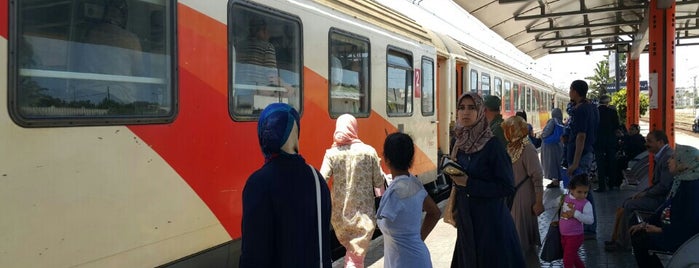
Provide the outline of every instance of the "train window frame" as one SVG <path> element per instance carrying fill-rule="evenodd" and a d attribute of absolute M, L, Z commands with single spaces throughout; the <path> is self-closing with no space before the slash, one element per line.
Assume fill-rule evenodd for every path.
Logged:
<path fill-rule="evenodd" d="M 513 107 L 512 107 L 514 111 L 517 111 L 521 109 L 521 105 L 520 100 L 522 96 L 521 92 L 520 94 L 521 86 L 519 83 L 515 82 L 513 82 L 512 90 L 514 94 L 513 99 Z"/>
<path fill-rule="evenodd" d="M 386 109 L 386 114 L 390 117 L 409 117 L 413 115 L 414 107 L 413 98 L 414 83 L 413 78 L 414 74 L 413 59 L 413 55 L 411 51 L 393 46 L 389 45 L 386 50 L 386 93 L 385 97 Z M 395 112 L 391 111 L 389 100 L 388 98 L 389 94 L 389 79 L 391 70 L 401 70 L 405 72 L 405 87 L 403 88 L 406 96 L 403 99 L 405 100 L 403 112 Z M 402 65 L 398 62 L 392 63 L 391 59 L 392 55 L 394 57 L 404 58 L 406 64 Z M 395 97 L 395 90 L 394 95 Z"/>
<path fill-rule="evenodd" d="M 497 76 L 494 76 L 493 81 L 493 88 L 491 91 L 495 93 L 494 95 L 498 97 L 502 100 L 503 100 L 503 83 L 501 78 Z"/>
<path fill-rule="evenodd" d="M 304 82 L 304 54 L 303 23 L 299 16 L 267 6 L 242 0 L 233 0 L 228 2 L 227 10 L 228 68 L 228 99 L 227 103 L 229 116 L 234 121 L 246 122 L 257 121 L 262 110 L 268 105 L 274 103 L 286 103 L 291 105 L 303 116 Z M 269 81 L 277 81 L 277 85 L 271 84 L 267 85 L 263 84 L 236 83 L 235 79 L 238 68 L 236 45 L 237 41 L 245 42 L 244 37 L 236 36 L 238 26 L 256 27 L 250 23 L 256 23 L 263 28 L 272 27 L 273 32 L 283 31 L 282 34 L 271 35 L 266 42 L 273 46 L 275 50 L 275 67 L 267 67 L 257 64 L 250 64 L 268 71 L 276 69 L 276 75 L 266 75 L 270 77 L 277 75 Z M 236 86 L 243 89 L 256 92 L 247 96 L 252 96 L 250 113 L 238 113 Z M 246 17 L 247 23 L 236 23 L 237 18 L 243 17 L 242 12 L 254 13 L 258 17 Z M 289 56 L 288 69 L 279 66 L 286 63 L 278 61 L 281 56 Z M 275 42 L 285 42 L 287 37 L 292 41 L 286 43 L 292 48 L 279 47 L 274 45 Z M 268 104 L 255 107 L 255 98 L 268 102 Z M 289 101 L 289 96 L 282 96 L 283 91 L 292 92 L 293 101 Z M 265 21 L 251 22 L 255 18 L 261 18 Z M 292 36 L 286 36 L 287 31 L 292 31 Z M 240 12 L 235 12 L 237 8 L 241 8 Z M 289 49 L 285 55 L 283 49 Z M 241 33 L 246 31 L 240 29 Z M 240 68 L 242 72 L 245 68 Z M 294 25 L 298 27 L 293 29 Z"/>
<path fill-rule="evenodd" d="M 532 111 L 532 100 L 531 102 L 532 94 L 532 90 L 530 86 L 525 86 L 525 111 L 530 112 Z"/>
<path fill-rule="evenodd" d="M 469 74 L 470 79 L 469 88 L 469 92 L 474 92 L 478 94 L 479 92 L 478 88 L 479 80 L 479 73 L 477 70 L 473 69 L 470 70 L 470 76 Z"/>
<path fill-rule="evenodd" d="M 337 118 L 343 114 L 348 113 L 357 118 L 365 118 L 369 117 L 371 109 L 371 95 L 372 90 L 371 85 L 371 43 L 369 38 L 347 31 L 334 27 L 330 27 L 328 34 L 328 111 L 331 118 Z M 333 111 L 333 99 L 332 95 L 333 87 L 333 72 L 332 68 L 333 58 L 333 35 L 337 35 L 357 42 L 365 42 L 366 46 L 366 57 L 363 59 L 367 62 L 362 67 L 362 71 L 367 80 L 362 83 L 360 79 L 357 83 L 364 84 L 365 89 L 359 91 L 360 99 L 360 104 L 364 102 L 364 110 L 360 109 L 359 112 L 351 112 L 345 111 L 337 112 Z M 363 91 L 365 96 L 361 97 Z M 343 67 L 343 73 L 345 70 Z M 362 101 L 361 98 L 365 98 Z"/>
<path fill-rule="evenodd" d="M 68 5 L 72 12 L 47 11 L 55 17 L 42 16 L 46 21 L 58 17 L 58 22 L 53 22 L 54 28 L 67 27 L 64 34 L 60 28 L 56 31 L 26 31 L 32 27 L 39 29 L 40 25 L 30 25 L 23 23 L 23 1 L 18 1 L 9 9 L 8 70 L 8 106 L 9 114 L 14 123 L 24 128 L 165 124 L 174 122 L 179 110 L 177 65 L 178 61 L 177 32 L 177 6 L 175 0 L 164 0 L 161 7 L 147 1 L 127 0 L 127 5 L 113 6 L 123 15 L 122 9 L 130 4 L 133 8 L 125 12 L 152 12 L 148 15 L 161 17 L 163 25 L 133 26 L 133 21 L 126 17 L 126 21 L 107 22 L 104 17 L 97 17 L 88 6 L 77 10 L 78 1 L 67 1 L 56 5 Z M 99 62 L 90 61 L 89 53 L 96 55 L 107 53 L 111 55 L 126 55 L 150 64 L 136 64 L 132 61 L 119 61 L 121 65 L 132 69 L 125 71 L 109 65 L 104 65 L 105 59 L 101 56 Z M 119 40 L 129 44 L 99 43 L 98 34 L 90 35 L 90 30 L 107 26 L 128 36 Z M 153 29 L 161 26 L 155 34 L 163 37 L 158 39 L 144 37 L 139 29 Z M 56 85 L 64 85 L 65 89 L 47 93 Z M 35 93 L 25 93 L 22 86 L 35 88 Z M 93 97 L 104 94 L 104 98 L 100 102 Z M 30 98 L 34 98 L 35 105 L 26 104 Z M 61 16 L 71 17 L 62 24 Z M 154 5 L 148 10 L 139 5 Z M 91 62 L 95 63 L 92 69 L 86 69 Z M 104 90 L 95 90 L 99 86 L 105 86 Z M 83 59 L 85 64 L 75 64 Z M 158 76 L 149 76 L 158 71 Z M 25 53 L 31 53 L 27 60 Z M 74 98 L 69 101 L 66 96 Z M 75 96 L 84 97 L 78 100 Z"/>
<path fill-rule="evenodd" d="M 490 92 L 492 91 L 491 87 L 492 83 L 491 82 L 491 76 L 490 74 L 485 72 L 481 72 L 481 77 L 480 75 L 481 83 L 481 87 L 480 94 L 483 96 L 491 95 Z M 486 95 L 486 91 L 487 89 L 487 93 Z"/>
<path fill-rule="evenodd" d="M 435 113 L 435 96 L 436 92 L 435 79 L 435 67 L 434 60 L 424 55 L 421 59 L 421 103 L 421 112 L 423 116 L 433 116 Z M 426 75 L 426 70 L 429 69 L 425 67 L 425 63 L 429 63 L 431 67 L 429 68 L 431 76 L 429 84 L 427 83 Z M 426 94 L 425 88 L 427 84 L 432 88 L 430 94 Z M 426 97 L 431 97 L 428 99 L 430 110 L 427 110 L 424 108 L 428 106 L 425 103 Z"/>
<path fill-rule="evenodd" d="M 512 111 L 511 99 L 512 99 L 511 93 L 512 89 L 512 84 L 513 83 L 508 80 L 504 80 L 504 89 L 503 96 L 504 96 L 503 100 L 505 111 L 508 112 Z"/>

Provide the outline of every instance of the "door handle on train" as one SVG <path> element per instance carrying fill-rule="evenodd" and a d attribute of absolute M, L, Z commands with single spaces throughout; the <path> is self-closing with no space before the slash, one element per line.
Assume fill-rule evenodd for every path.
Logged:
<path fill-rule="evenodd" d="M 439 121 L 437 120 L 433 120 L 431 121 L 430 122 L 430 123 L 435 124 L 439 123 Z"/>

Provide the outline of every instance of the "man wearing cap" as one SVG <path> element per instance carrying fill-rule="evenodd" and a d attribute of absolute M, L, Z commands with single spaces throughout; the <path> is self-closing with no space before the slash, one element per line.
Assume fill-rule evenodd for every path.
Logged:
<path fill-rule="evenodd" d="M 598 192 L 604 192 L 608 189 L 620 186 L 621 181 L 616 175 L 616 168 L 617 138 L 615 131 L 619 128 L 619 119 L 616 110 L 609 105 L 611 97 L 603 94 L 600 98 L 598 107 L 599 119 L 597 138 L 595 145 L 595 157 L 598 168 L 598 188 L 593 191 Z"/>
<path fill-rule="evenodd" d="M 566 162 L 568 163 L 567 174 L 571 178 L 575 175 L 589 173 L 594 157 L 594 149 L 599 121 L 599 112 L 596 106 L 590 101 L 586 97 L 588 89 L 588 84 L 584 81 L 580 80 L 576 80 L 571 83 L 569 92 L 569 96 L 572 102 L 569 111 L 568 135 L 565 139 Z M 596 233 L 596 212 L 592 193 L 588 194 L 587 198 L 593 206 L 593 211 L 595 220 L 592 225 L 584 225 L 585 235 L 586 239 L 595 237 Z"/>
<path fill-rule="evenodd" d="M 492 95 L 488 95 L 484 97 L 485 112 L 485 116 L 489 124 L 489 126 L 493 134 L 499 139 L 502 144 L 506 146 L 507 142 L 504 136 L 504 132 L 501 125 L 504 121 L 502 116 L 500 112 L 501 101 L 499 97 Z"/>

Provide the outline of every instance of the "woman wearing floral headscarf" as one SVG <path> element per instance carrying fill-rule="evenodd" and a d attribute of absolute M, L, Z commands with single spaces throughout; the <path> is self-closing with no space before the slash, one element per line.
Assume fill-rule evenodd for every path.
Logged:
<path fill-rule="evenodd" d="M 523 252 L 527 258 L 529 267 L 536 267 L 540 266 L 537 255 L 536 247 L 541 245 L 537 218 L 544 210 L 542 198 L 543 198 L 543 178 L 541 165 L 536 150 L 528 137 L 528 127 L 526 121 L 518 116 L 507 118 L 502 124 L 505 137 L 508 140 L 507 151 L 511 159 L 515 185 L 517 185 L 515 192 L 514 199 L 510 212 L 513 217 Z"/>
<path fill-rule="evenodd" d="M 265 164 L 249 177 L 243 191 L 242 243 L 239 267 L 320 267 L 322 258 L 322 267 L 331 267 L 329 244 L 330 197 L 327 185 L 321 178 L 319 172 L 308 165 L 298 153 L 298 139 L 300 131 L 300 118 L 295 109 L 285 103 L 274 103 L 263 109 L 258 122 L 258 135 L 259 143 L 265 158 Z M 320 191 L 320 209 L 322 217 L 318 217 L 317 191 Z"/>
<path fill-rule="evenodd" d="M 456 189 L 456 217 L 457 237 L 451 267 L 525 267 L 525 262 L 520 247 L 519 239 L 509 210 L 505 203 L 505 198 L 514 193 L 513 176 L 511 161 L 504 146 L 492 133 L 487 122 L 482 98 L 474 93 L 466 93 L 460 97 L 457 103 L 457 120 L 455 128 L 455 138 L 456 161 L 467 171 L 465 176 L 452 176 Z"/>
<path fill-rule="evenodd" d="M 647 223 L 643 223 L 632 226 L 629 230 L 631 234 L 632 244 L 636 260 L 639 267 L 663 267 L 657 256 L 648 254 L 648 249 L 674 252 L 687 240 L 699 232 L 699 193 L 699 156 L 699 150 L 693 147 L 684 145 L 676 145 L 675 152 L 668 162 L 669 171 L 674 175 L 674 181 L 666 202 L 657 209 L 655 215 L 649 219 Z"/>
<path fill-rule="evenodd" d="M 358 137 L 358 128 L 357 121 L 351 114 L 343 114 L 337 120 L 331 148 L 326 151 L 320 171 L 325 179 L 333 178 L 331 191 L 332 207 L 331 223 L 338 241 L 346 248 L 345 267 L 364 267 L 363 263 L 376 225 L 375 195 L 380 195 L 385 188 L 383 173 L 380 166 L 380 160 L 374 148 L 362 142 Z"/>

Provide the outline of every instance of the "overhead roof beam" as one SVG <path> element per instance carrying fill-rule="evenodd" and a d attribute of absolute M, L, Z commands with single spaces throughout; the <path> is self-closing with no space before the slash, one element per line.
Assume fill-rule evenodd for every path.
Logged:
<path fill-rule="evenodd" d="M 539 32 L 545 32 L 563 30 L 575 29 L 586 28 L 605 27 L 614 26 L 627 26 L 633 24 L 639 24 L 643 22 L 643 20 L 632 20 L 630 21 L 620 21 L 604 23 L 593 24 L 581 25 L 565 26 L 557 27 L 541 28 L 537 28 L 533 29 L 528 27 L 526 31 L 528 33 Z"/>
<path fill-rule="evenodd" d="M 626 41 L 612 41 L 610 42 L 586 43 L 572 44 L 552 45 L 551 46 L 547 45 L 543 45 L 542 48 L 547 49 L 563 48 L 572 47 L 588 46 L 603 45 L 612 45 L 627 44 L 630 42 Z"/>
<path fill-rule="evenodd" d="M 542 19 L 543 18 L 557 17 L 575 15 L 597 13 L 610 12 L 627 10 L 640 9 L 645 9 L 647 4 L 640 4 L 642 5 L 626 6 L 612 7 L 606 8 L 586 9 L 582 8 L 581 10 L 561 12 L 555 13 L 550 13 L 544 14 L 544 13 L 537 15 L 515 15 L 514 17 L 515 21 L 522 20 Z"/>
<path fill-rule="evenodd" d="M 556 54 L 575 53 L 585 53 L 595 51 L 601 51 L 618 50 L 614 47 L 610 47 L 608 48 L 598 48 L 584 49 L 580 49 L 570 50 L 566 48 L 565 50 L 549 50 L 548 53 L 551 54 Z M 621 53 L 623 53 L 627 51 L 621 50 L 617 51 Z"/>
<path fill-rule="evenodd" d="M 677 5 L 683 5 L 698 4 L 699 2 L 699 0 L 679 0 L 674 3 Z"/>
<path fill-rule="evenodd" d="M 591 34 L 587 34 L 571 36 L 560 36 L 549 38 L 541 38 L 537 37 L 534 39 L 538 42 L 556 41 L 559 40 L 577 39 L 590 38 L 595 38 L 602 37 L 617 36 L 623 34 L 629 35 L 633 35 L 637 33 L 633 32 L 629 32 L 621 31 L 618 33 L 611 33 Z"/>
<path fill-rule="evenodd" d="M 640 56 L 644 51 L 648 43 L 649 39 L 649 29 L 650 9 L 646 9 L 644 18 L 638 29 L 630 50 L 631 55 L 631 59 L 636 60 L 640 58 Z"/>

